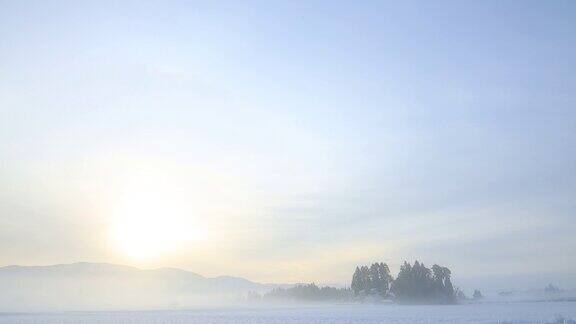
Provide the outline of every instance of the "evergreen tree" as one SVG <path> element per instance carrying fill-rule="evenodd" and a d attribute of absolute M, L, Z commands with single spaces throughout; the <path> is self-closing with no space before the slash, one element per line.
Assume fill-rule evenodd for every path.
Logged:
<path fill-rule="evenodd" d="M 367 295 L 379 295 L 383 297 L 387 297 L 393 280 L 388 267 L 385 263 L 375 263 L 370 266 L 363 266 L 357 267 L 352 278 L 351 288 L 355 296 L 362 294 Z"/>
<path fill-rule="evenodd" d="M 455 288 L 455 294 L 457 299 L 460 300 L 466 300 L 467 298 L 467 297 L 463 291 L 459 288 Z"/>
<path fill-rule="evenodd" d="M 433 277 L 433 293 L 434 297 L 437 301 L 446 303 L 450 303 L 455 301 L 456 297 L 455 291 L 450 279 L 451 272 L 448 268 L 437 265 L 433 265 L 432 269 Z"/>
<path fill-rule="evenodd" d="M 385 297 L 388 295 L 389 290 L 392 279 L 392 277 L 390 274 L 388 266 L 384 263 L 373 263 L 370 269 L 372 288 L 373 293 L 379 294 L 380 296 Z"/>
<path fill-rule="evenodd" d="M 450 279 L 451 271 L 447 268 L 434 265 L 431 270 L 422 263 L 415 261 L 413 266 L 406 262 L 401 266 L 400 271 L 393 285 L 393 292 L 397 301 L 405 303 L 442 303 L 444 304 L 456 302 L 456 297 L 454 289 Z"/>
<path fill-rule="evenodd" d="M 474 293 L 473 294 L 473 298 L 476 299 L 481 299 L 483 297 L 481 293 L 478 289 L 475 289 Z"/>
<path fill-rule="evenodd" d="M 408 262 L 404 261 L 400 268 L 399 272 L 396 279 L 393 284 L 392 289 L 393 292 L 398 299 L 402 299 L 406 296 L 410 295 L 412 281 L 411 283 L 411 272 L 412 266 Z"/>
<path fill-rule="evenodd" d="M 360 276 L 361 280 L 360 283 L 361 290 L 364 294 L 368 294 L 371 284 L 369 268 L 366 266 L 361 266 L 360 269 Z"/>
<path fill-rule="evenodd" d="M 352 279 L 351 288 L 354 293 L 355 296 L 357 296 L 360 292 L 362 289 L 362 284 L 361 273 L 359 267 L 356 267 L 356 269 L 353 275 Z"/>

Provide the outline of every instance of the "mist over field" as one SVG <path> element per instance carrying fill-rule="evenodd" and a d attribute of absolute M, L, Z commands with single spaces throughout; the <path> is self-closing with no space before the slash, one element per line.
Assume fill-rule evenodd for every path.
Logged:
<path fill-rule="evenodd" d="M 9 312 L 34 311 L 126 310 L 144 310 L 182 308 L 196 306 L 210 306 L 237 303 L 241 295 L 249 291 L 261 291 L 271 289 L 269 285 L 254 283 L 242 278 L 226 277 L 206 278 L 194 273 L 182 270 L 167 268 L 152 270 L 142 270 L 132 267 L 107 264 L 76 263 L 39 267 L 25 267 L 15 266 L 0 268 L 0 288 L 3 292 L 0 298 L 0 310 Z"/>
<path fill-rule="evenodd" d="M 457 1 L 453 0 L 306 1 L 60 0 L 0 0 L 0 323 L 564 323 L 574 323 L 576 316 L 576 67 L 576 2 L 568 0 Z"/>

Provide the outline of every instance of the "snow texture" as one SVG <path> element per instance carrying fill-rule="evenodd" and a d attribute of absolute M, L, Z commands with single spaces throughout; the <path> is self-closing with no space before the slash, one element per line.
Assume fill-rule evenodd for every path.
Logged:
<path fill-rule="evenodd" d="M 299 306 L 285 307 L 239 308 L 218 308 L 190 310 L 142 311 L 97 312 L 35 313 L 0 313 L 0 324 L 8 323 L 13 324 L 102 324 L 107 323 L 118 324 L 208 324 L 243 323 L 247 324 L 302 323 L 328 323 L 332 324 L 357 323 L 476 323 L 529 324 L 536 323 L 575 323 L 571 321 L 557 321 L 561 316 L 566 319 L 576 319 L 576 302 L 533 302 L 531 303 L 494 303 L 436 306 L 370 305 Z"/>

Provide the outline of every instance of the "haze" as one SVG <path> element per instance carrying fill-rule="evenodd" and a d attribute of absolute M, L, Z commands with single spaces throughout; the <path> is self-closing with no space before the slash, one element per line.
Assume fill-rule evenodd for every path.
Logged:
<path fill-rule="evenodd" d="M 355 266 L 383 259 L 396 270 L 403 259 L 446 264 L 460 277 L 511 276 L 523 278 L 545 274 L 563 280 L 563 286 L 575 288 L 576 250 L 576 204 L 576 2 L 568 1 L 416 1 L 347 3 L 335 1 L 270 2 L 106 1 L 0 1 L 0 265 L 44 265 L 82 261 L 122 264 L 144 268 L 177 267 L 208 276 L 233 275 L 260 282 L 311 282 L 348 284 Z"/>

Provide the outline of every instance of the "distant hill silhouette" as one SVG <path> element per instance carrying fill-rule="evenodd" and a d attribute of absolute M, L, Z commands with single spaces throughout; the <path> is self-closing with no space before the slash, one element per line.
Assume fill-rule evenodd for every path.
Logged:
<path fill-rule="evenodd" d="M 113 264 L 80 262 L 47 266 L 8 266 L 0 268 L 0 311 L 37 310 L 76 310 L 166 308 L 183 307 L 201 304 L 209 304 L 224 301 L 234 301 L 241 295 L 250 291 L 266 291 L 278 286 L 271 284 L 260 284 L 241 278 L 226 276 L 207 278 L 193 272 L 172 268 L 164 268 L 145 270 L 133 267 Z"/>

